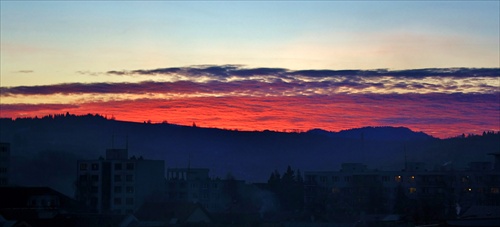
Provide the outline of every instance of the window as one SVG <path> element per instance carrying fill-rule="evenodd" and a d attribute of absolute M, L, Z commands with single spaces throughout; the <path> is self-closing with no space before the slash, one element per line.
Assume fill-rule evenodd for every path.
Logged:
<path fill-rule="evenodd" d="M 351 178 L 350 176 L 346 176 L 345 178 L 344 176 L 344 181 L 346 182 L 350 182 Z"/>
<path fill-rule="evenodd" d="M 91 165 L 91 169 L 94 170 L 99 170 L 99 164 L 98 163 L 94 163 Z"/>
<path fill-rule="evenodd" d="M 499 194 L 500 193 L 500 189 L 498 188 L 491 188 L 491 190 L 490 190 L 492 194 Z"/>
<path fill-rule="evenodd" d="M 324 183 L 325 182 L 326 182 L 327 177 L 325 176 L 320 176 L 320 182 Z"/>
<path fill-rule="evenodd" d="M 127 163 L 126 166 L 126 170 L 134 170 L 134 163 Z"/>
<path fill-rule="evenodd" d="M 80 175 L 79 179 L 81 183 L 82 182 L 86 182 L 88 178 L 87 179 L 87 175 Z"/>
<path fill-rule="evenodd" d="M 134 199 L 132 198 L 126 198 L 126 204 L 129 205 L 133 205 L 134 203 Z"/>
<path fill-rule="evenodd" d="M 402 181 L 402 177 L 399 175 L 397 176 L 395 176 L 395 181 L 397 182 L 401 182 Z"/>
<path fill-rule="evenodd" d="M 92 174 L 91 179 L 93 182 L 97 182 L 99 180 L 99 176 L 97 175 L 93 175 Z"/>
<path fill-rule="evenodd" d="M 128 193 L 129 194 L 134 193 L 134 187 L 130 186 L 127 186 L 126 189 L 126 193 Z"/>
<path fill-rule="evenodd" d="M 337 182 L 338 181 L 338 177 L 336 176 L 332 176 L 332 180 L 333 182 Z"/>
<path fill-rule="evenodd" d="M 90 203 L 91 207 L 96 207 L 98 202 L 98 198 L 97 197 L 93 197 L 90 199 Z"/>
<path fill-rule="evenodd" d="M 80 170 L 87 170 L 88 166 L 87 168 L 87 163 L 80 163 L 80 168 L 79 166 Z"/>
<path fill-rule="evenodd" d="M 133 175 L 129 174 L 127 175 L 126 176 L 126 181 L 128 182 L 132 182 L 133 180 Z"/>
<path fill-rule="evenodd" d="M 114 198 L 114 205 L 121 205 L 122 203 L 122 202 L 121 198 Z"/>
<path fill-rule="evenodd" d="M 122 180 L 121 175 L 114 175 L 114 181 L 117 182 L 121 182 Z"/>
<path fill-rule="evenodd" d="M 410 195 L 411 194 L 416 192 L 417 189 L 413 187 L 410 187 L 409 190 Z"/>
<path fill-rule="evenodd" d="M 98 193 L 98 187 L 96 186 L 92 186 L 91 189 L 91 193 Z"/>
<path fill-rule="evenodd" d="M 114 189 L 114 193 L 121 193 L 122 191 L 122 187 L 120 186 L 115 186 Z"/>
<path fill-rule="evenodd" d="M 332 188 L 332 193 L 339 193 L 340 192 L 339 188 Z"/>
<path fill-rule="evenodd" d="M 122 170 L 122 163 L 115 163 L 114 168 L 116 170 Z"/>

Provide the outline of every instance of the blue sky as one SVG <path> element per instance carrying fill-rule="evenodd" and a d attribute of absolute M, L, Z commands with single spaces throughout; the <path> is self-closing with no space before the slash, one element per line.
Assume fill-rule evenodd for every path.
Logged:
<path fill-rule="evenodd" d="M 2 86 L 90 80 L 77 75 L 76 71 L 96 71 L 183 66 L 206 64 L 240 64 L 252 67 L 281 67 L 295 69 L 367 69 L 380 68 L 401 69 L 435 67 L 498 67 L 499 57 L 499 1 L 386 2 L 298 1 L 256 2 L 248 1 L 228 2 L 204 1 L 182 2 L 145 1 L 127 2 L 89 2 L 1 1 Z M 35 71 L 28 79 L 19 79 L 16 71 Z"/>

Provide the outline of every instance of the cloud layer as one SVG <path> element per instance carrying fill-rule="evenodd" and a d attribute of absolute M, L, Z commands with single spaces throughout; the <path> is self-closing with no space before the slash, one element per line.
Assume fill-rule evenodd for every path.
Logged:
<path fill-rule="evenodd" d="M 454 136 L 463 133 L 480 133 L 485 130 L 499 130 L 500 106 L 499 69 L 448 68 L 444 69 L 422 69 L 395 71 L 385 70 L 292 70 L 277 68 L 246 68 L 235 65 L 202 66 L 122 71 L 110 71 L 103 73 L 90 73 L 94 76 L 143 77 L 148 80 L 133 83 L 129 82 L 73 83 L 33 86 L 1 87 L 2 107 L 1 117 L 38 116 L 68 111 L 76 114 L 97 113 L 112 115 L 121 120 L 167 122 L 190 125 L 193 121 L 202 126 L 246 130 L 277 130 L 322 128 L 335 131 L 362 126 L 404 126 L 440 137 Z"/>
<path fill-rule="evenodd" d="M 436 69 L 424 69 L 397 71 L 379 70 L 305 70 L 294 71 L 277 68 L 258 68 L 248 69 L 237 66 L 229 65 L 227 66 L 207 66 L 176 68 L 166 68 L 150 70 L 110 71 L 105 74 L 117 76 L 156 76 L 155 80 L 144 81 L 135 83 L 124 82 L 110 83 L 73 83 L 37 86 L 21 86 L 0 88 L 1 96 L 29 95 L 76 94 L 165 94 L 187 96 L 193 95 L 198 96 L 202 94 L 221 96 L 284 96 L 307 95 L 328 95 L 340 93 L 354 94 L 359 93 L 451 93 L 492 93 L 499 92 L 498 79 L 500 75 L 500 69 L 480 69 L 458 68 Z"/>

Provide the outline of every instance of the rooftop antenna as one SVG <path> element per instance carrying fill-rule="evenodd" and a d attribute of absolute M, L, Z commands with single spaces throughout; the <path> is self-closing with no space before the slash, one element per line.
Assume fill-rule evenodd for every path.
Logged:
<path fill-rule="evenodd" d="M 404 162 L 405 166 L 405 170 L 406 172 L 408 168 L 407 157 L 406 145 L 404 145 L 404 156 L 405 154 L 404 159 L 405 157 Z"/>
<path fill-rule="evenodd" d="M 111 148 L 114 149 L 114 140 L 115 134 L 114 136 L 114 131 L 113 129 L 112 138 L 112 142 L 111 140 L 112 144 Z"/>

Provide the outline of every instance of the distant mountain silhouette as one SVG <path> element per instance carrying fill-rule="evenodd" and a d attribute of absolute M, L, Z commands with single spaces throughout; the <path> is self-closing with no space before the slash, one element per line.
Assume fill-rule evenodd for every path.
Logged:
<path fill-rule="evenodd" d="M 359 139 L 377 141 L 409 141 L 428 140 L 437 139 L 433 137 L 422 132 L 415 132 L 405 127 L 393 127 L 386 126 L 382 127 L 367 127 L 344 130 L 337 132 L 331 132 L 320 129 L 315 129 L 308 131 L 308 133 L 320 135 L 325 135 L 331 137 L 337 138 L 354 139 Z"/>
<path fill-rule="evenodd" d="M 371 127 L 333 132 L 317 129 L 302 133 L 288 133 L 268 131 L 258 132 L 239 131 L 183 126 L 164 123 L 160 124 L 126 122 L 113 120 L 97 115 L 76 116 L 67 114 L 34 119 L 0 119 L 0 141 L 11 143 L 11 182 L 18 185 L 50 186 L 69 195 L 73 194 L 76 171 L 76 159 L 96 159 L 103 156 L 107 148 L 125 148 L 128 143 L 129 154 L 137 157 L 142 156 L 146 159 L 161 159 L 166 161 L 166 168 L 186 167 L 188 166 L 210 168 L 210 176 L 224 177 L 229 172 L 238 179 L 254 182 L 266 182 L 272 171 L 285 169 L 289 165 L 302 171 L 329 170 L 339 170 L 341 162 L 363 162 L 371 168 L 388 169 L 403 169 L 405 156 L 410 161 L 421 161 L 428 162 L 428 167 L 433 168 L 445 162 L 451 162 L 458 167 L 465 166 L 468 161 L 491 161 L 491 157 L 486 154 L 500 150 L 500 133 L 489 133 L 483 136 L 473 136 L 443 140 L 434 138 L 421 132 L 414 132 L 406 128 L 382 127 Z"/>

